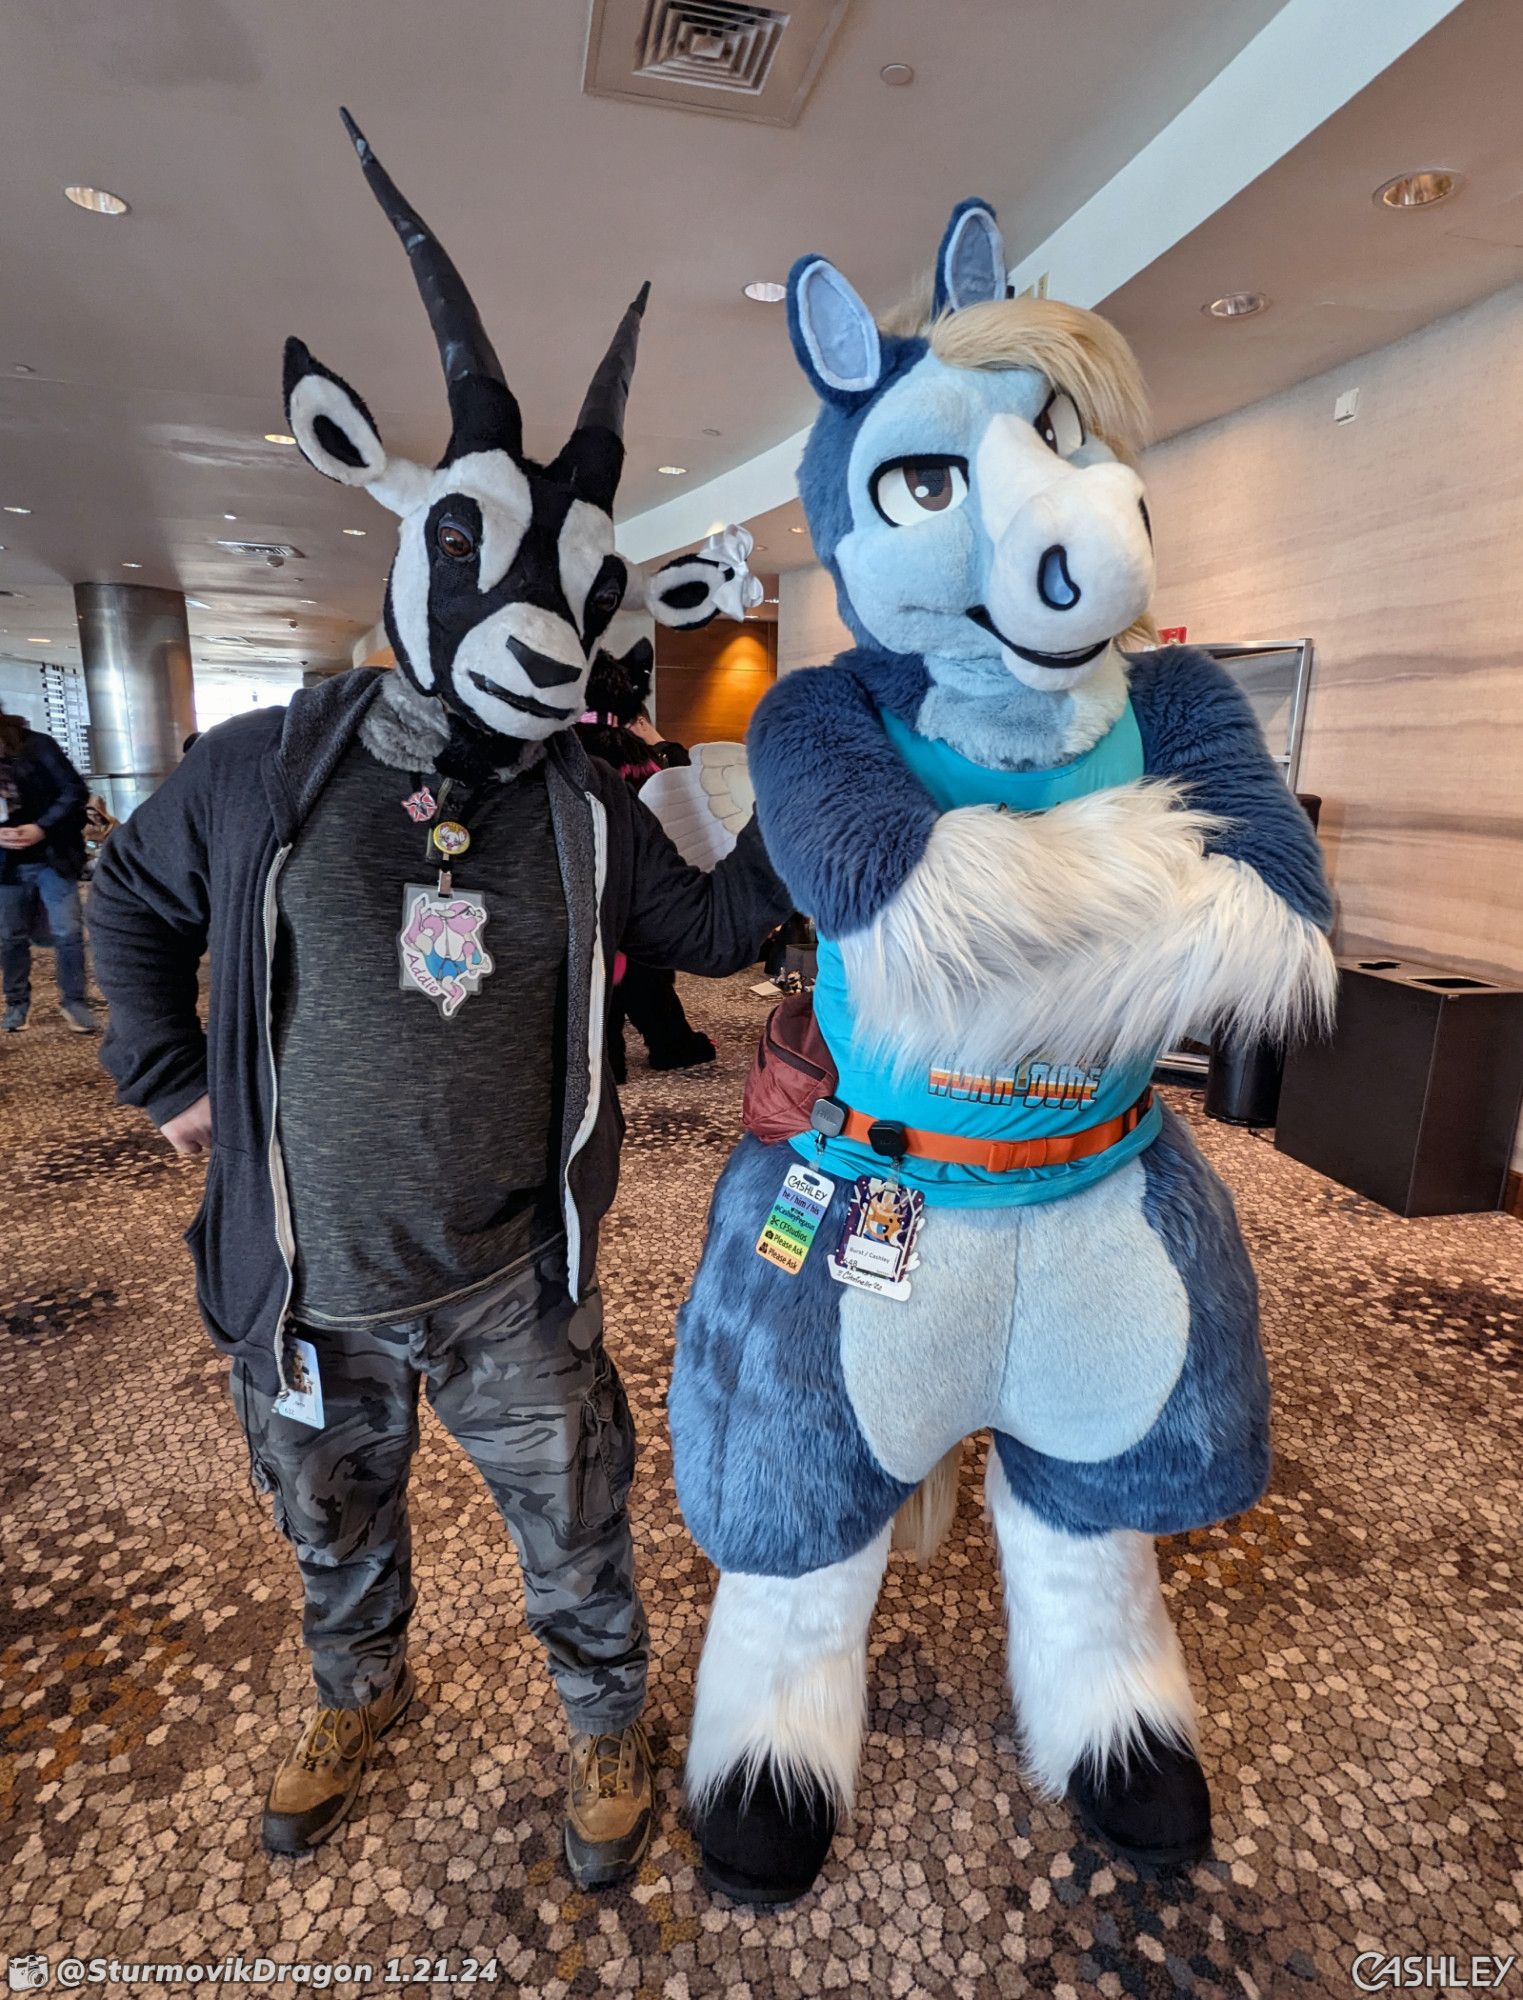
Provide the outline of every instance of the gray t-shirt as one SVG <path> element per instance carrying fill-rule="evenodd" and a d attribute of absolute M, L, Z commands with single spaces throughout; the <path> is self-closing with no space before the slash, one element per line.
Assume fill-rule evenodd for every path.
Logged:
<path fill-rule="evenodd" d="M 543 764 L 481 786 L 465 815 L 472 844 L 454 866 L 454 887 L 482 896 L 487 914 L 481 940 L 495 968 L 448 1021 L 425 993 L 400 990 L 397 940 L 407 883 L 435 883 L 438 867 L 424 856 L 428 832 L 402 806 L 417 780 L 380 763 L 356 742 L 347 750 L 300 834 L 278 880 L 279 927 L 273 992 L 279 1125 L 298 1248 L 293 1313 L 317 1322 L 405 1316 L 494 1276 L 553 1232 L 558 1032 L 567 945 L 567 920 Z M 457 794 L 443 817 L 462 818 Z"/>

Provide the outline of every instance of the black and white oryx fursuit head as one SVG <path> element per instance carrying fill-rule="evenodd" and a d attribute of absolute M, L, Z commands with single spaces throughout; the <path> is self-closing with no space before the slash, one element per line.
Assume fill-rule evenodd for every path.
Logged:
<path fill-rule="evenodd" d="M 386 591 L 385 624 L 399 667 L 415 687 L 447 709 L 451 732 L 444 765 L 501 761 L 492 739 L 541 740 L 578 719 L 597 643 L 621 605 L 647 601 L 646 586 L 615 553 L 612 510 L 624 460 L 624 414 L 649 287 L 645 284 L 624 313 L 596 370 L 569 439 L 547 464 L 525 455 L 520 410 L 469 292 L 443 246 L 395 185 L 347 111 L 341 113 L 370 188 L 407 251 L 443 365 L 452 426 L 445 453 L 433 469 L 387 453 L 365 401 L 294 337 L 285 346 L 284 387 L 288 426 L 307 459 L 324 475 L 367 492 L 401 518 L 399 540 Z M 648 591 L 650 609 L 661 616 L 659 584 Z M 683 604 L 680 622 L 693 622 L 694 606 Z"/>

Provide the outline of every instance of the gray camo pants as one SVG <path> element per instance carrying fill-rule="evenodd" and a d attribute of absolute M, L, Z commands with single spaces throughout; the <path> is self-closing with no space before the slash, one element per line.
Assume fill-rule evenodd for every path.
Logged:
<path fill-rule="evenodd" d="M 293 1546 L 305 1590 L 304 1632 L 320 1700 L 331 1707 L 359 1707 L 390 1685 L 401 1664 L 414 1604 L 406 1483 L 418 1438 L 418 1389 L 423 1382 L 435 1413 L 478 1468 L 513 1537 L 522 1567 L 528 1624 L 541 1642 L 573 1728 L 597 1732 L 620 1730 L 639 1715 L 644 1699 L 649 1639 L 636 1588 L 626 1503 L 636 1443 L 625 1393 L 602 1345 L 602 1301 L 595 1290 L 577 1304 L 565 1288 L 565 1244 L 557 1239 L 480 1292 L 412 1320 L 345 1328 L 301 1327 L 317 1352 L 325 1421 L 320 1431 L 273 1412 L 274 1397 L 257 1388 L 237 1363 L 230 1384 L 258 1486 L 273 1496 L 276 1524 Z"/>

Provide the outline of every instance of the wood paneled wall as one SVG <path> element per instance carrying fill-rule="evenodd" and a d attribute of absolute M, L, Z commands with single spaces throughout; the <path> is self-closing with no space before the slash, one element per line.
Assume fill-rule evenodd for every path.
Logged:
<path fill-rule="evenodd" d="M 753 619 L 742 623 L 719 619 L 705 627 L 688 632 L 657 628 L 656 718 L 662 734 L 685 744 L 720 740 L 743 741 L 752 711 L 776 676 L 776 624 Z"/>
<path fill-rule="evenodd" d="M 1324 799 L 1321 828 L 1340 909 L 1340 946 L 1376 947 L 1513 980 L 1523 978 L 1523 287 L 1518 287 L 1248 409 L 1170 440 L 1150 453 L 1145 468 L 1158 545 L 1157 621 L 1205 642 L 1311 636 L 1317 648 L 1299 785 Z M 1356 421 L 1334 426 L 1334 396 L 1357 385 L 1362 393 Z"/>

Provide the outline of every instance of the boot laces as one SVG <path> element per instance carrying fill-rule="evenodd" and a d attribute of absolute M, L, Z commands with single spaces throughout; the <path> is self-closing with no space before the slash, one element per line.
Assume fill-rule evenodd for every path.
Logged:
<path fill-rule="evenodd" d="M 598 1734 L 590 1739 L 584 1754 L 584 1772 L 595 1798 L 617 1796 L 624 1786 L 625 1762 L 631 1731 Z"/>
<path fill-rule="evenodd" d="M 346 1711 L 333 1708 L 320 1708 L 307 1726 L 300 1754 L 300 1761 L 305 1770 L 312 1771 L 343 1754 L 339 1732 L 341 1715 Z"/>

